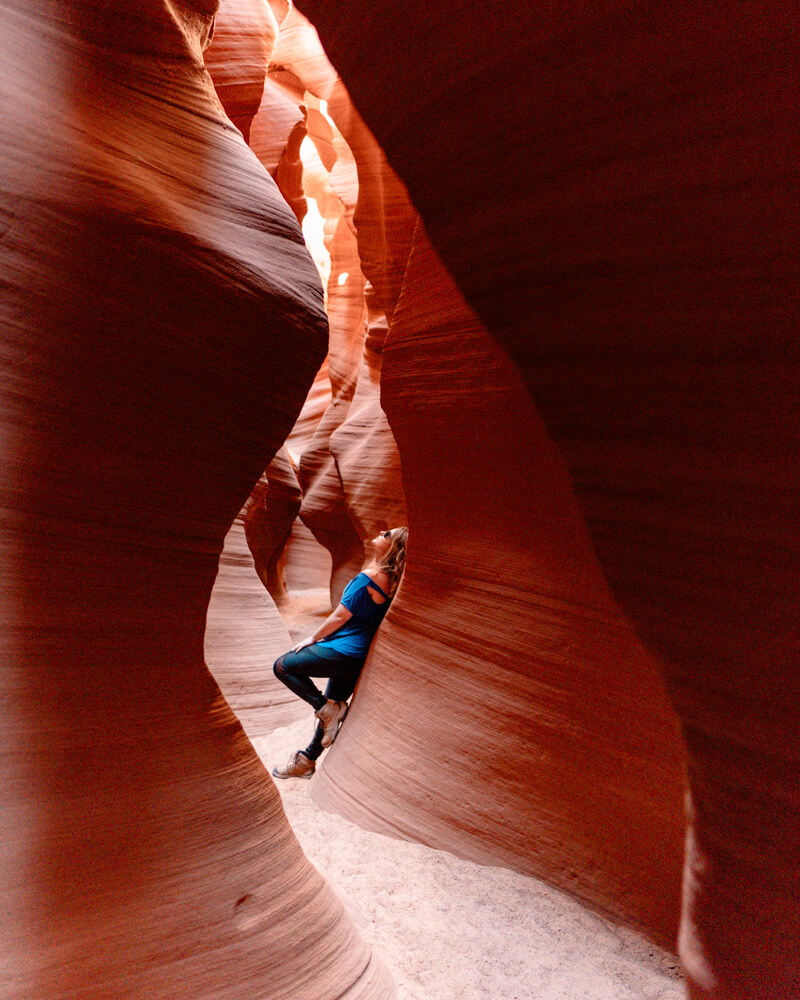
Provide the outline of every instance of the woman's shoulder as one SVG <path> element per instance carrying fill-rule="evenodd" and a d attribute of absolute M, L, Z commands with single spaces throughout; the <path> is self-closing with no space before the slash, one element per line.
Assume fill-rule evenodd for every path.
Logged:
<path fill-rule="evenodd" d="M 388 575 L 385 571 L 372 567 L 367 571 L 363 571 L 360 575 L 366 578 L 364 582 L 367 588 L 371 582 L 376 585 L 381 590 L 388 594 L 388 590 L 390 583 L 390 579 Z"/>
<path fill-rule="evenodd" d="M 363 570 L 350 580 L 344 592 L 353 592 L 368 588 L 372 585 L 376 585 L 383 590 L 387 590 L 390 584 L 389 576 L 383 571 L 370 566 L 369 570 Z"/>

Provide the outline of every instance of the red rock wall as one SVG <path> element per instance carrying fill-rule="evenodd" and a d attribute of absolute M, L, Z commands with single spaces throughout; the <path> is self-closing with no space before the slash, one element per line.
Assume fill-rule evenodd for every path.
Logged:
<path fill-rule="evenodd" d="M 364 281 L 359 264 L 357 244 L 351 221 L 353 205 L 344 205 L 339 198 L 332 197 L 338 203 L 333 220 L 334 228 L 327 241 L 330 254 L 330 275 L 327 292 L 327 304 L 330 326 L 328 366 L 332 397 L 331 402 L 316 429 L 314 437 L 301 456 L 299 471 L 303 492 L 301 516 L 304 523 L 332 556 L 331 601 L 335 607 L 346 584 L 362 567 L 365 556 L 362 539 L 348 516 L 346 500 L 338 468 L 330 449 L 331 435 L 346 419 L 355 390 L 363 355 L 367 313 L 364 295 Z M 343 272 L 351 276 L 342 284 L 338 279 Z"/>
<path fill-rule="evenodd" d="M 212 77 L 216 91 L 228 116 L 249 142 L 251 123 L 261 104 L 266 74 L 277 40 L 279 28 L 277 20 L 266 0 L 220 0 L 215 18 L 213 38 L 204 53 L 204 62 Z"/>
<path fill-rule="evenodd" d="M 327 348 L 321 287 L 295 221 L 269 177 L 222 114 L 200 55 L 214 5 L 156 2 L 39 4 L 8 0 L 1 5 L 0 263 L 5 283 L 0 308 L 4 370 L 0 398 L 3 474 L 0 591 L 2 615 L 2 833 L 4 996 L 14 1000 L 84 996 L 151 997 L 384 998 L 393 993 L 382 970 L 291 835 L 274 788 L 203 663 L 204 624 L 224 537 L 258 477 L 288 433 Z"/>
<path fill-rule="evenodd" d="M 656 668 L 610 598 L 561 461 L 547 437 L 519 373 L 464 303 L 419 227 L 387 341 L 381 393 L 401 451 L 411 530 L 408 569 L 399 595 L 375 643 L 344 731 L 311 789 L 315 800 L 369 827 L 415 839 L 488 864 L 501 863 L 555 883 L 667 944 L 675 945 L 682 852 L 682 759 L 675 718 Z"/>
<path fill-rule="evenodd" d="M 272 666 L 275 659 L 294 644 L 278 610 L 288 599 L 285 570 L 286 551 L 300 504 L 300 489 L 293 466 L 285 448 L 280 448 L 226 535 L 208 608 L 204 644 L 205 660 L 227 701 L 252 740 L 304 716 L 305 705 L 274 677 Z"/>
<path fill-rule="evenodd" d="M 343 423 L 331 434 L 329 448 L 334 459 L 346 501 L 349 516 L 360 538 L 369 539 L 386 527 L 406 524 L 408 518 L 401 482 L 400 456 L 394 436 L 381 406 L 380 383 L 384 343 L 387 331 L 386 317 L 371 286 L 367 286 L 367 326 L 362 363 L 354 395 Z"/>
<path fill-rule="evenodd" d="M 519 366 L 553 439 L 564 456 L 607 580 L 641 635 L 659 657 L 687 739 L 693 818 L 686 860 L 681 950 L 694 998 L 789 1000 L 800 988 L 796 859 L 800 854 L 797 809 L 797 496 L 796 205 L 796 11 L 788 5 L 721 3 L 712 8 L 579 4 L 556 7 L 350 3 L 345 8 L 301 0 L 359 108 L 405 183 L 434 243 L 467 300 Z"/>
<path fill-rule="evenodd" d="M 303 220 L 310 197 L 323 217 L 328 257 L 326 302 L 332 329 L 330 357 L 288 442 L 298 460 L 303 489 L 302 518 L 331 555 L 331 601 L 336 603 L 346 582 L 360 569 L 364 559 L 363 541 L 388 525 L 406 522 L 396 444 L 379 402 L 379 378 L 386 319 L 374 295 L 369 326 L 353 215 L 359 193 L 358 166 L 346 142 L 324 112 L 319 95 L 336 93 L 337 79 L 308 23 L 294 10 L 285 19 L 273 58 L 273 66 L 254 105 L 253 36 L 265 14 L 257 0 L 237 4 L 230 1 L 219 10 L 209 65 L 227 112 L 240 124 L 245 97 L 250 99 L 247 132 L 250 146 L 273 177 L 298 219 Z M 267 510 L 259 497 L 253 497 L 246 523 L 257 570 L 276 601 L 285 596 L 277 576 L 287 554 L 273 540 L 289 533 L 291 520 L 280 520 L 276 503 L 270 503 L 270 523 L 267 531 Z M 338 84 L 337 111 L 350 123 L 353 110 Z M 316 163 L 300 155 L 301 144 L 308 133 L 318 153 Z M 327 387 L 328 412 L 321 416 L 317 411 L 323 381 Z M 380 156 L 376 144 L 362 124 L 373 160 Z M 305 561 L 308 552 L 294 547 L 293 554 Z M 368 212 L 364 217 L 367 234 L 372 220 Z M 268 690 L 272 679 L 263 678 Z"/>
<path fill-rule="evenodd" d="M 417 586 L 416 605 L 406 603 L 407 581 L 395 607 L 412 611 L 402 629 L 388 624 L 381 633 L 346 730 L 313 786 L 316 800 L 366 825 L 422 840 L 479 860 L 541 875 L 674 946 L 680 881 L 683 770 L 676 722 L 656 671 L 607 593 L 567 481 L 518 373 L 460 297 L 420 230 L 409 257 L 418 217 L 405 191 L 339 81 L 331 87 L 328 109 L 349 144 L 358 167 L 358 249 L 362 268 L 373 284 L 372 347 L 345 422 L 329 437 L 341 478 L 363 483 L 362 509 L 370 511 L 370 441 L 380 429 L 366 398 L 363 427 L 359 427 L 358 393 L 379 380 L 401 442 L 405 487 L 414 491 L 409 512 Z M 495 625 L 495 603 L 516 592 L 512 610 Z M 469 728 L 449 718 L 459 697 Z M 521 722 L 529 705 L 540 715 L 527 726 Z M 331 495 L 317 498 L 320 510 L 332 512 Z M 394 363 L 381 377 L 383 347 Z M 456 677 L 469 675 L 467 693 L 460 693 Z M 374 719 L 392 717 L 391 734 Z M 425 640 L 437 646 L 433 664 Z"/>
<path fill-rule="evenodd" d="M 379 381 L 383 347 L 395 361 L 382 383 L 384 405 L 391 406 L 395 433 L 401 436 L 405 488 L 413 491 L 410 513 L 416 579 L 418 606 L 407 603 L 408 579 L 396 606 L 412 611 L 405 630 L 388 624 L 377 643 L 348 727 L 313 788 L 317 800 L 373 827 L 422 840 L 478 859 L 541 875 L 672 945 L 677 924 L 682 832 L 682 761 L 675 720 L 655 669 L 608 596 L 564 474 L 552 452 L 519 375 L 463 302 L 421 233 L 408 262 L 417 213 L 339 82 L 330 89 L 329 110 L 349 142 L 359 170 L 358 247 L 363 269 L 374 284 L 374 354 L 358 385 L 347 419 L 331 437 L 331 452 L 343 443 L 337 466 L 365 485 L 363 506 L 369 505 L 369 426 L 380 427 L 364 406 L 365 428 L 353 417 L 362 385 Z M 469 718 L 468 752 L 463 726 L 449 716 L 460 694 L 456 678 L 467 672 L 470 680 L 460 708 Z M 388 713 L 410 743 L 409 748 L 373 724 Z M 521 592 L 494 632 L 495 602 Z M 620 735 L 621 719 L 635 711 L 639 723 Z M 543 719 L 521 724 L 527 705 L 535 706 Z M 433 665 L 422 635 L 437 647 Z M 542 609 L 556 603 L 546 627 Z M 499 688 L 493 678 L 498 672 L 508 679 Z M 441 807 L 432 813 L 432 788 Z"/>
<path fill-rule="evenodd" d="M 294 522 L 289 542 L 287 546 L 285 563 L 287 587 L 289 591 L 316 589 L 329 591 L 332 567 L 330 554 L 314 537 L 299 519 Z"/>
<path fill-rule="evenodd" d="M 386 326 L 384 301 L 371 292 L 371 305 L 368 311 L 362 262 L 371 260 L 365 253 L 361 227 L 383 226 L 383 217 L 360 208 L 374 188 L 364 152 L 351 149 L 350 136 L 343 136 L 336 125 L 350 127 L 358 117 L 320 45 L 314 29 L 294 8 L 284 23 L 274 59 L 284 76 L 297 82 L 299 94 L 304 87 L 308 132 L 320 157 L 316 165 L 305 170 L 305 191 L 315 200 L 326 222 L 327 244 L 331 258 L 326 302 L 331 323 L 329 371 L 332 398 L 329 408 L 316 428 L 313 441 L 305 446 L 299 467 L 304 494 L 300 517 L 332 556 L 331 601 L 336 604 L 347 581 L 362 567 L 365 558 L 364 543 L 379 530 L 406 520 L 397 447 L 379 401 L 379 374 Z M 330 99 L 333 123 L 318 103 Z M 364 124 L 371 157 L 379 153 Z M 380 284 L 385 284 L 383 269 L 372 267 Z"/>
<path fill-rule="evenodd" d="M 260 736 L 301 716 L 302 706 L 273 675 L 272 663 L 292 642 L 274 603 L 283 604 L 287 597 L 284 568 L 286 549 L 301 502 L 301 490 L 290 456 L 283 447 L 273 458 L 226 536 L 208 611 L 204 649 L 206 661 L 227 700 L 250 737 Z M 203 57 L 223 106 L 263 165 L 274 177 L 279 190 L 299 220 L 305 214 L 306 204 L 302 188 L 302 167 L 298 155 L 298 144 L 305 135 L 304 117 L 293 94 L 266 77 L 278 35 L 278 24 L 266 0 L 225 0 L 217 11 L 212 42 Z M 275 11 L 282 20 L 287 11 Z"/>
<path fill-rule="evenodd" d="M 301 503 L 301 492 L 295 468 L 285 447 L 278 451 L 248 500 L 243 513 L 244 530 L 248 547 L 252 555 L 255 571 L 275 602 L 280 605 L 287 597 L 284 560 L 286 547 Z"/>
<path fill-rule="evenodd" d="M 250 739 L 261 737 L 281 726 L 288 725 L 306 715 L 305 705 L 274 677 L 272 667 L 275 659 L 293 645 L 288 629 L 282 620 L 271 593 L 254 571 L 253 560 L 246 536 L 246 507 L 226 535 L 207 613 L 204 646 L 204 659 L 223 695 Z"/>

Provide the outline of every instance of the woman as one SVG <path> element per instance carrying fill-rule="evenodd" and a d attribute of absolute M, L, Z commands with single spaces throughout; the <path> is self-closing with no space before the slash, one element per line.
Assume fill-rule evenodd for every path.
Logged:
<path fill-rule="evenodd" d="M 315 771 L 316 761 L 324 749 L 332 744 L 348 708 L 347 700 L 353 692 L 373 637 L 386 612 L 403 573 L 408 529 L 401 527 L 379 533 L 372 541 L 374 561 L 346 586 L 339 605 L 313 635 L 300 642 L 275 662 L 274 671 L 276 677 L 314 708 L 318 722 L 312 741 L 306 749 L 294 753 L 284 768 L 274 767 L 272 774 L 278 778 L 311 778 Z M 311 680 L 312 676 L 329 678 L 324 696 Z"/>

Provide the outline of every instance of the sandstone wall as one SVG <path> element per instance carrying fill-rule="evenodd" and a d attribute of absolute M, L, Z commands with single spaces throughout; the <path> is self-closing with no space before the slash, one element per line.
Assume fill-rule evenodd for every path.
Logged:
<path fill-rule="evenodd" d="M 320 159 L 314 168 L 306 167 L 305 193 L 314 197 L 326 221 L 327 244 L 331 257 L 326 302 L 331 324 L 329 371 L 332 399 L 300 461 L 300 476 L 304 494 L 300 517 L 332 555 L 331 599 L 334 606 L 348 580 L 361 569 L 365 558 L 364 542 L 380 530 L 407 520 L 397 447 L 380 405 L 379 385 L 387 302 L 365 285 L 364 254 L 362 228 L 383 224 L 384 216 L 362 211 L 374 188 L 361 152 L 353 149 L 349 135 L 342 135 L 358 117 L 319 44 L 315 31 L 294 8 L 283 25 L 274 61 L 305 90 L 307 127 Z M 328 101 L 328 116 L 319 102 Z M 372 155 L 378 150 L 370 136 Z"/>
<path fill-rule="evenodd" d="M 7 0 L 0 5 L 0 149 L 0 260 L 4 283 L 0 314 L 4 367 L 0 413 L 3 463 L 0 550 L 2 769 L 3 996 L 13 1000 L 99 995 L 132 998 L 268 996 L 310 1000 L 390 997 L 393 990 L 337 900 L 302 854 L 283 816 L 276 791 L 202 661 L 205 618 L 224 537 L 254 484 L 290 430 L 327 348 L 322 289 L 294 218 L 270 178 L 223 113 L 201 60 L 215 4 L 156 2 L 46 4 Z"/>
<path fill-rule="evenodd" d="M 403 287 L 388 336 L 381 394 L 401 450 L 411 532 L 408 571 L 366 666 L 346 727 L 311 789 L 315 800 L 371 828 L 402 835 L 489 864 L 499 863 L 543 877 L 673 947 L 676 937 L 682 852 L 682 756 L 676 721 L 657 670 L 608 594 L 561 460 L 546 435 L 518 371 L 467 308 L 418 225 Z"/>
<path fill-rule="evenodd" d="M 215 35 L 206 60 L 227 113 L 237 125 L 300 221 L 305 218 L 310 197 L 323 219 L 325 260 L 318 261 L 326 283 L 326 306 L 331 320 L 331 351 L 287 444 L 298 460 L 303 495 L 301 517 L 327 551 L 332 567 L 329 579 L 332 603 L 336 603 L 347 581 L 361 568 L 365 557 L 363 542 L 381 528 L 406 522 L 397 448 L 379 402 L 379 375 L 386 321 L 376 301 L 369 321 L 353 216 L 359 189 L 356 163 L 348 146 L 320 104 L 338 87 L 336 74 L 322 52 L 313 29 L 296 10 L 278 11 L 281 27 L 268 73 L 261 48 L 277 36 L 270 10 L 262 0 L 226 0 L 217 14 Z M 288 557 L 285 541 L 277 548 L 272 539 L 289 535 L 292 524 L 288 505 L 281 508 L 286 519 L 278 524 L 278 506 L 270 502 L 270 532 L 263 530 L 266 513 L 259 494 L 251 499 L 248 537 L 257 568 L 285 562 Z M 274 571 L 266 585 L 275 599 L 285 596 Z M 311 564 L 297 579 L 317 583 L 318 571 Z M 294 557 L 315 558 L 305 547 L 294 545 Z M 302 145 L 307 135 L 314 144 L 316 163 Z M 270 678 L 263 678 L 267 688 L 273 687 Z M 352 416 L 350 402 L 357 396 Z"/>
<path fill-rule="evenodd" d="M 470 305 L 516 363 L 569 470 L 606 579 L 644 641 L 658 656 L 687 741 L 692 813 L 686 858 L 681 950 L 694 998 L 787 1000 L 798 993 L 800 970 L 794 943 L 800 929 L 796 859 L 800 852 L 797 817 L 797 438 L 795 256 L 797 231 L 795 11 L 784 5 L 718 3 L 712 10 L 685 4 L 634 9 L 622 4 L 514 7 L 348 4 L 347 9 L 301 0 L 357 105 L 405 183 L 433 242 Z M 411 622 L 398 606 L 392 624 Z M 392 406 L 400 436 L 405 415 Z"/>
<path fill-rule="evenodd" d="M 207 611 L 204 644 L 204 659 L 223 695 L 250 739 L 258 738 L 281 726 L 290 724 L 306 714 L 305 705 L 274 677 L 272 667 L 275 659 L 293 645 L 287 628 L 282 620 L 269 589 L 254 571 L 252 554 L 247 541 L 247 508 L 236 519 L 226 535 Z"/>
<path fill-rule="evenodd" d="M 311 789 L 317 801 L 373 828 L 408 836 L 489 863 L 501 863 L 540 875 L 674 947 L 677 926 L 682 834 L 683 762 L 676 721 L 656 669 L 608 594 L 560 458 L 550 444 L 519 373 L 462 299 L 430 247 L 407 193 L 338 80 L 329 88 L 328 110 L 351 148 L 358 168 L 359 198 L 355 213 L 359 254 L 380 323 L 374 372 L 400 446 L 412 537 L 408 576 L 375 644 L 346 728 Z M 368 454 L 359 468 L 359 450 L 347 437 L 355 403 L 330 440 L 334 452 L 340 439 L 351 451 L 339 464 L 369 485 Z M 317 42 L 305 34 L 308 64 Z"/>
<path fill-rule="evenodd" d="M 275 49 L 279 28 L 275 15 L 266 0 L 221 0 L 216 13 L 212 40 L 204 53 L 204 62 L 213 79 L 216 92 L 228 116 L 249 143 L 252 122 L 261 105 L 269 63 Z"/>
<path fill-rule="evenodd" d="M 283 605 L 287 597 L 284 566 L 286 550 L 301 503 L 301 490 L 292 460 L 285 447 L 274 456 L 226 536 L 208 610 L 204 648 L 207 663 L 232 709 L 252 738 L 301 716 L 302 706 L 273 675 L 272 664 L 292 643 L 273 601 Z M 302 166 L 298 154 L 299 143 L 305 135 L 305 120 L 294 93 L 266 75 L 275 51 L 279 29 L 275 14 L 283 21 L 287 12 L 278 5 L 274 13 L 266 0 L 223 0 L 215 16 L 213 39 L 203 56 L 223 108 L 268 172 L 300 222 L 306 212 Z"/>

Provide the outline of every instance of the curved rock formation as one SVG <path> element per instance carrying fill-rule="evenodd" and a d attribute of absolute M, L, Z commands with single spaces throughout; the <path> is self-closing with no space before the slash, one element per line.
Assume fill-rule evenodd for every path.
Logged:
<path fill-rule="evenodd" d="M 693 996 L 705 1000 L 790 1000 L 800 990 L 800 965 L 794 944 L 800 930 L 796 859 L 800 852 L 797 816 L 798 706 L 795 663 L 798 637 L 796 311 L 793 299 L 796 247 L 795 15 L 766 4 L 636 9 L 621 4 L 542 8 L 348 3 L 347 8 L 301 0 L 360 110 L 406 184 L 436 247 L 468 301 L 518 364 L 575 484 L 606 578 L 646 642 L 658 652 L 687 739 L 692 803 L 681 948 Z"/>
<path fill-rule="evenodd" d="M 499 863 L 546 878 L 672 947 L 676 936 L 682 851 L 682 759 L 676 722 L 657 670 L 609 596 L 561 462 L 546 435 L 518 372 L 464 303 L 419 226 L 387 342 L 382 380 L 383 400 L 400 447 L 411 529 L 409 566 L 399 594 L 376 640 L 345 727 L 313 786 L 314 799 L 373 829 L 403 835 L 487 864 Z M 390 728 L 374 721 L 391 718 Z"/>
<path fill-rule="evenodd" d="M 273 177 L 300 221 L 306 215 L 308 195 L 322 215 L 327 244 L 320 267 L 328 281 L 327 302 L 333 331 L 331 356 L 319 382 L 325 382 L 329 411 L 322 424 L 317 409 L 322 397 L 316 385 L 289 443 L 299 460 L 304 489 L 303 518 L 332 554 L 331 596 L 337 601 L 345 582 L 362 566 L 364 555 L 362 540 L 388 524 L 405 520 L 396 446 L 378 400 L 378 377 L 381 345 L 373 332 L 358 395 L 358 423 L 348 427 L 348 415 L 364 352 L 366 304 L 352 217 L 358 191 L 355 161 L 346 144 L 322 111 L 319 98 L 307 92 L 299 73 L 310 73 L 312 84 L 321 93 L 327 93 L 337 80 L 317 42 L 313 60 L 297 48 L 316 33 L 296 11 L 286 21 L 252 126 L 248 125 L 250 146 Z M 240 114 L 245 95 L 256 92 L 248 71 L 252 63 L 250 35 L 253 29 L 255 0 L 240 11 L 232 2 L 220 9 L 215 44 L 220 32 L 219 20 L 230 22 L 210 71 L 223 80 L 217 88 L 230 114 Z M 266 507 L 254 496 L 246 519 L 247 533 L 259 573 L 269 564 L 272 568 L 267 586 L 275 600 L 285 596 L 275 572 L 281 553 L 274 543 L 278 535 L 289 535 L 291 520 L 277 522 L 278 506 L 270 503 L 270 529 L 266 531 Z M 300 149 L 308 133 L 319 153 L 316 164 Z M 344 421 L 346 430 L 333 455 L 330 449 L 332 432 Z M 236 28 L 241 30 L 243 55 L 236 50 Z M 313 447 L 305 428 L 313 421 Z M 281 507 L 287 519 L 294 516 L 286 504 Z M 243 83 L 237 79 L 236 66 L 242 66 Z M 228 62 L 218 69 L 220 58 Z"/>
<path fill-rule="evenodd" d="M 380 403 L 380 380 L 384 343 L 387 331 L 386 317 L 371 287 L 367 285 L 366 300 L 368 309 L 364 356 L 354 395 L 345 420 L 330 436 L 329 450 L 334 459 L 346 501 L 349 516 L 360 538 L 369 539 L 385 527 L 405 524 L 408 518 L 401 482 L 400 457 L 394 437 Z"/>
<path fill-rule="evenodd" d="M 283 560 L 293 523 L 299 511 L 301 502 L 301 491 L 294 466 L 285 448 L 281 448 L 271 462 L 249 499 L 244 512 L 244 528 L 248 546 L 252 554 L 256 572 L 275 602 L 280 603 L 286 598 L 286 587 Z"/>
<path fill-rule="evenodd" d="M 366 304 L 364 296 L 364 281 L 359 265 L 357 244 L 351 221 L 353 204 L 347 206 L 334 196 L 331 200 L 338 203 L 333 220 L 334 230 L 326 241 L 330 254 L 330 277 L 328 282 L 327 305 L 330 327 L 328 366 L 332 397 L 330 405 L 317 426 L 314 437 L 301 457 L 299 475 L 304 490 L 300 517 L 332 555 L 331 602 L 335 606 L 346 584 L 363 566 L 365 555 L 362 541 L 348 515 L 346 501 L 338 469 L 330 449 L 331 434 L 346 420 L 359 375 L 366 331 Z M 343 282 L 338 281 L 341 274 L 350 276 Z"/>
<path fill-rule="evenodd" d="M 304 704 L 274 677 L 272 666 L 276 658 L 293 645 L 290 635 L 277 610 L 273 590 L 285 599 L 285 587 L 276 588 L 277 570 L 274 558 L 263 578 L 253 572 L 254 557 L 257 566 L 263 551 L 269 549 L 272 538 L 260 539 L 254 555 L 248 536 L 248 517 L 259 504 L 257 499 L 261 491 L 257 489 L 226 535 L 207 611 L 204 645 L 205 661 L 227 702 L 236 715 L 250 739 L 262 736 L 281 726 L 290 724 L 307 713 Z M 278 521 L 280 530 L 286 532 L 286 520 L 279 511 Z M 281 547 L 288 541 L 288 532 Z"/>
<path fill-rule="evenodd" d="M 336 603 L 346 582 L 361 568 L 364 560 L 363 542 L 381 528 L 406 521 L 397 448 L 379 401 L 379 374 L 385 319 L 380 315 L 381 307 L 375 300 L 368 320 L 361 263 L 364 258 L 359 219 L 357 235 L 353 220 L 373 184 L 364 172 L 365 157 L 356 157 L 319 102 L 330 100 L 334 120 L 350 122 L 358 117 L 320 45 L 314 28 L 294 8 L 283 25 L 274 61 L 280 76 L 296 82 L 298 94 L 304 93 L 308 133 L 319 155 L 318 165 L 305 171 L 305 191 L 314 198 L 324 219 L 331 264 L 326 297 L 332 330 L 329 366 L 332 399 L 328 411 L 317 426 L 314 439 L 300 458 L 300 476 L 304 491 L 301 517 L 332 556 L 331 599 Z M 382 218 L 368 211 L 361 216 L 367 229 L 382 224 Z M 378 149 L 370 135 L 371 152 Z"/>
<path fill-rule="evenodd" d="M 338 80 L 329 90 L 328 111 L 341 128 L 358 166 L 358 249 L 362 267 L 374 286 L 371 363 L 361 376 L 346 420 L 330 437 L 342 480 L 369 482 L 368 429 L 380 428 L 365 405 L 361 428 L 355 406 L 361 386 L 377 384 L 388 315 L 387 354 L 395 358 L 383 390 L 401 440 L 410 505 L 413 567 L 374 651 L 345 732 L 313 785 L 316 799 L 371 827 L 412 837 L 485 862 L 505 864 L 546 878 L 674 946 L 680 877 L 683 769 L 676 723 L 655 669 L 608 596 L 566 480 L 517 372 L 464 303 L 420 230 L 410 257 L 417 215 L 403 187 Z M 447 725 L 456 708 L 470 719 L 468 752 L 462 728 Z M 498 614 L 494 604 L 515 591 L 514 620 Z M 333 490 L 314 500 L 327 516 L 335 515 Z M 424 580 L 410 605 L 406 597 L 412 579 Z M 620 733 L 620 719 L 634 710 L 639 718 Z M 468 691 L 460 691 L 456 678 L 468 672 Z M 509 776 L 493 760 L 509 760 Z M 391 731 L 374 720 L 392 717 Z M 392 626 L 406 608 L 405 627 Z M 432 809 L 431 790 L 436 789 L 439 809 Z M 373 517 L 367 493 L 361 506 Z M 434 663 L 423 639 L 435 645 Z"/>
<path fill-rule="evenodd" d="M 220 0 L 215 18 L 213 37 L 204 54 L 204 62 L 212 77 L 216 91 L 229 117 L 249 143 L 251 124 L 261 104 L 266 75 L 278 36 L 278 24 L 267 0 Z"/>
<path fill-rule="evenodd" d="M 393 992 L 383 971 L 290 833 L 274 788 L 203 663 L 204 623 L 224 536 L 259 476 L 288 433 L 325 352 L 327 326 L 319 281 L 295 221 L 269 177 L 221 111 L 201 58 L 215 4 L 169 0 L 48 4 L 9 0 L 1 4 L 0 249 L 4 286 L 0 307 L 4 368 L 0 414 L 3 438 L 2 561 L 3 659 L 2 832 L 4 996 L 12 1000 L 100 995 L 127 998 L 385 998 Z"/>

